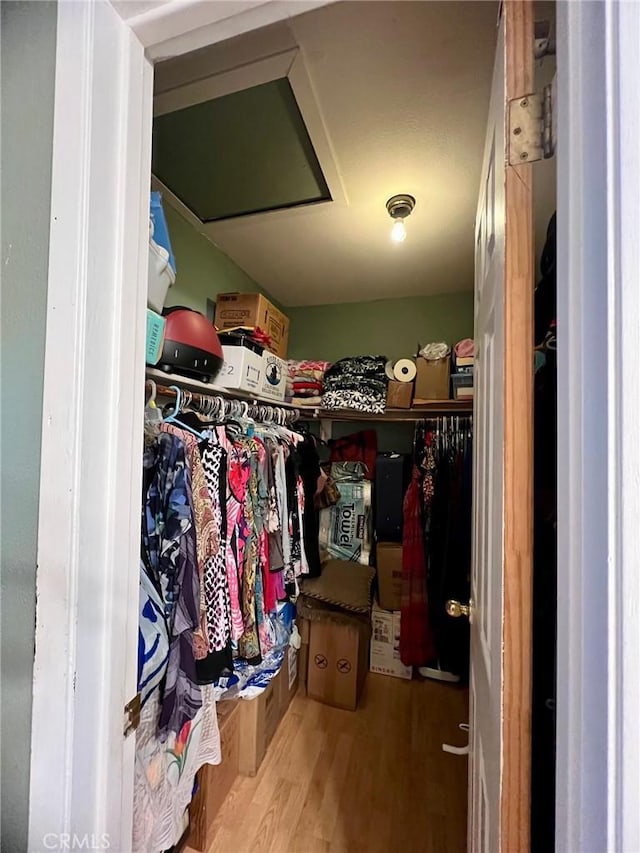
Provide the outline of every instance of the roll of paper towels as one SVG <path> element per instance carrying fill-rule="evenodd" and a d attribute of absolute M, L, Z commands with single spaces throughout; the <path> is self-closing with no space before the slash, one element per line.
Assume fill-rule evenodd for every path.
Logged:
<path fill-rule="evenodd" d="M 398 381 L 407 383 L 414 381 L 417 371 L 415 363 L 412 359 L 403 358 L 405 359 L 399 359 L 394 365 L 393 369 L 394 379 Z"/>
<path fill-rule="evenodd" d="M 394 369 L 394 365 L 392 360 L 388 360 L 385 365 L 385 371 L 386 375 L 389 380 L 395 380 Z"/>

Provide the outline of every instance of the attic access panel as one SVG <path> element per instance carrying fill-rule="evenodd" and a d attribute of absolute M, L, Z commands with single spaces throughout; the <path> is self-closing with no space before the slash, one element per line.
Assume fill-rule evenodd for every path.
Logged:
<path fill-rule="evenodd" d="M 154 117 L 152 169 L 155 176 L 204 223 L 290 207 L 331 200 L 331 195 L 289 81 L 285 77 Z"/>

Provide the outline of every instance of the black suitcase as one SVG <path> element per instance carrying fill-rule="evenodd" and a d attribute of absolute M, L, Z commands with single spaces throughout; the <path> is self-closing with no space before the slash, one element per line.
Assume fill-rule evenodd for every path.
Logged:
<path fill-rule="evenodd" d="M 374 511 L 375 531 L 377 541 L 402 542 L 403 518 L 403 505 L 404 495 L 409 484 L 410 472 L 410 456 L 406 454 L 388 453 L 382 453 L 377 455 L 374 495 L 375 507 Z"/>

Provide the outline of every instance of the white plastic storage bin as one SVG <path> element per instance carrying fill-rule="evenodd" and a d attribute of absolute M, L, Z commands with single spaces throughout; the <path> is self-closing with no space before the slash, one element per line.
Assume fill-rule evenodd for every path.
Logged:
<path fill-rule="evenodd" d="M 159 313 L 162 312 L 169 287 L 175 283 L 175 274 L 170 264 L 169 252 L 155 242 L 152 235 L 152 224 L 150 221 L 149 254 L 148 287 L 148 307 Z"/>

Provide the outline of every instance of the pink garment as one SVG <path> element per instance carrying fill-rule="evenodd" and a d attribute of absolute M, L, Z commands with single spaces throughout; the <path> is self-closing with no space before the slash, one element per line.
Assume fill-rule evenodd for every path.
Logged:
<path fill-rule="evenodd" d="M 306 555 L 304 536 L 304 526 L 303 521 L 305 510 L 305 502 L 304 485 L 301 477 L 297 477 L 296 489 L 298 504 L 298 512 L 301 547 L 301 556 L 300 573 L 309 575 L 310 569 Z"/>
<path fill-rule="evenodd" d="M 281 570 L 272 574 L 274 575 L 275 581 L 276 596 L 278 601 L 284 601 L 287 597 L 284 580 L 284 572 L 285 571 Z"/>
<path fill-rule="evenodd" d="M 240 443 L 231 443 L 223 426 L 216 429 L 220 442 L 227 451 L 227 491 L 226 512 L 227 528 L 226 551 L 226 565 L 230 597 L 231 619 L 231 639 L 237 641 L 243 634 L 245 629 L 240 601 L 246 537 L 239 535 L 240 526 L 244 520 L 243 509 L 250 470 L 246 448 Z"/>
<path fill-rule="evenodd" d="M 454 346 L 455 355 L 459 358 L 474 357 L 475 345 L 473 340 L 469 338 L 460 341 Z"/>
<path fill-rule="evenodd" d="M 269 544 L 268 537 L 268 519 L 269 505 L 267 493 L 262 493 L 260 502 L 261 510 L 259 522 L 258 556 L 260 569 L 262 573 L 263 583 L 264 607 L 267 614 L 274 612 L 277 607 L 277 588 L 275 576 L 270 570 Z M 257 446 L 259 480 L 265 487 L 268 481 L 267 470 L 267 450 L 265 444 L 258 437 L 254 437 L 254 441 Z"/>
<path fill-rule="evenodd" d="M 268 578 L 269 573 L 268 538 L 267 528 L 268 498 L 266 491 L 261 491 L 261 484 L 266 485 L 266 477 L 263 481 L 260 475 L 266 469 L 266 449 L 264 443 L 255 436 L 248 440 L 249 448 L 254 457 L 251 461 L 251 474 L 245 511 L 249 524 L 250 557 L 255 560 L 255 567 L 253 598 L 254 610 L 259 641 L 259 652 L 263 658 L 275 645 L 275 633 L 271 620 L 267 617 L 271 609 L 275 609 L 277 603 L 275 597 L 273 582 Z M 272 600 L 273 607 L 269 608 L 267 598 Z"/>

